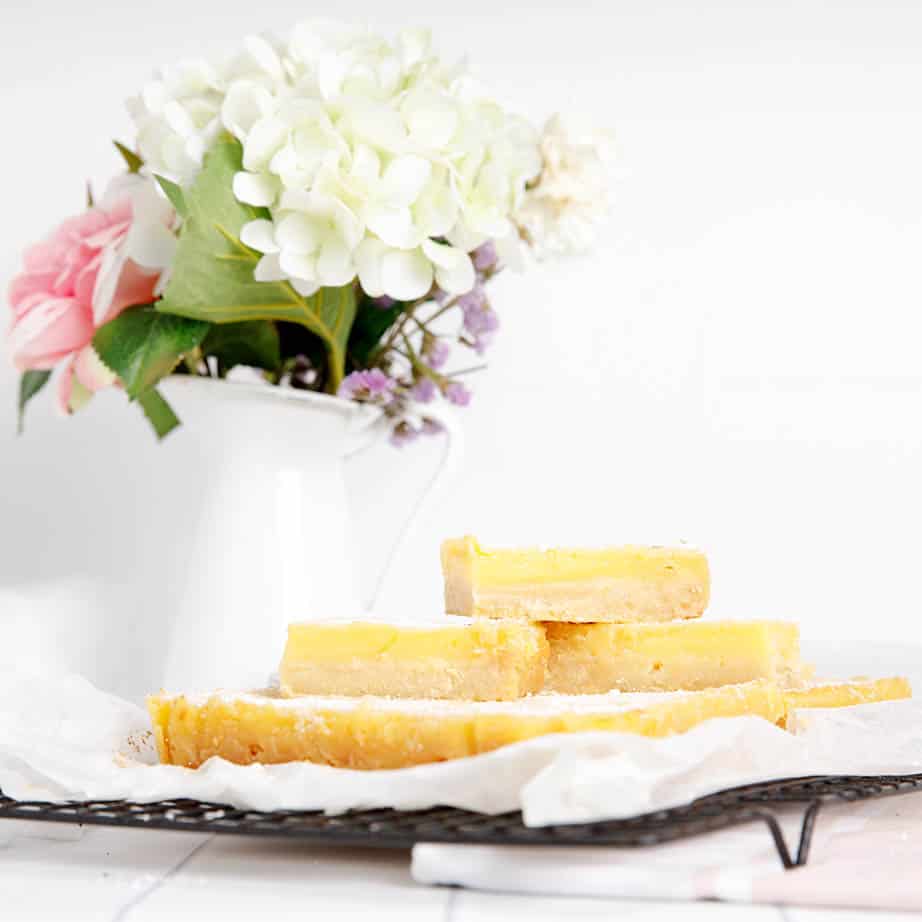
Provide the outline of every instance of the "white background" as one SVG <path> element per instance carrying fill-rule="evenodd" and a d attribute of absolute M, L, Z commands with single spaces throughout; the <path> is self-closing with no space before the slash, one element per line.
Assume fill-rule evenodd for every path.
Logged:
<path fill-rule="evenodd" d="M 919 594 L 922 371 L 919 360 L 920 254 L 922 247 L 922 8 L 913 3 L 842 3 L 490 2 L 361 1 L 340 5 L 335 11 L 388 28 L 429 23 L 446 55 L 469 54 L 473 70 L 510 104 L 538 121 L 557 109 L 584 111 L 615 134 L 618 158 L 612 218 L 594 255 L 500 280 L 493 293 L 504 327 L 464 419 L 468 448 L 463 473 L 426 516 L 390 575 L 382 605 L 385 612 L 433 614 L 440 609 L 439 540 L 469 530 L 488 542 L 597 543 L 688 540 L 707 549 L 713 562 L 715 616 L 795 618 L 829 640 L 880 632 L 906 644 L 921 639 Z M 55 418 L 48 393 L 33 404 L 25 437 L 14 438 L 15 376 L 3 363 L 0 385 L 0 655 L 43 659 L 50 647 L 112 688 L 138 694 L 150 679 L 166 614 L 145 605 L 131 577 L 157 555 L 145 527 L 151 509 L 169 501 L 170 484 L 157 476 L 157 447 L 121 394 L 107 394 L 70 421 Z M 222 47 L 251 31 L 286 28 L 317 4 L 159 0 L 157 4 L 4 1 L 0 14 L 1 278 L 12 276 L 23 247 L 82 206 L 85 178 L 100 184 L 118 167 L 109 138 L 131 139 L 123 102 L 160 63 Z M 401 452 L 382 447 L 352 470 L 369 569 L 438 449 L 434 444 Z"/>

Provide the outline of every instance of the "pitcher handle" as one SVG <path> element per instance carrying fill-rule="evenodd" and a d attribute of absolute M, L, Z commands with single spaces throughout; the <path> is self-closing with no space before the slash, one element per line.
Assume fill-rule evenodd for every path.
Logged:
<path fill-rule="evenodd" d="M 441 457 L 431 477 L 427 480 L 411 505 L 410 510 L 390 547 L 375 579 L 370 592 L 363 603 L 364 611 L 369 614 L 375 607 L 396 559 L 423 512 L 442 484 L 450 479 L 458 468 L 463 452 L 463 439 L 461 427 L 455 412 L 443 405 L 426 406 L 426 416 L 440 423 L 444 437 Z M 380 440 L 391 432 L 393 422 L 382 415 L 374 423 L 364 428 L 344 457 L 349 458 Z"/>

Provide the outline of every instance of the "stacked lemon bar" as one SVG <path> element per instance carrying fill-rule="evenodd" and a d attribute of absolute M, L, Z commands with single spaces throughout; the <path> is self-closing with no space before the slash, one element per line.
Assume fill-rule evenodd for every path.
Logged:
<path fill-rule="evenodd" d="M 709 599 L 710 577 L 705 555 L 686 548 L 627 547 L 592 550 L 488 550 L 469 537 L 443 543 L 442 556 L 447 616 L 430 624 L 401 625 L 351 620 L 291 624 L 275 690 L 151 696 L 149 704 L 161 760 L 194 768 L 216 755 L 237 763 L 307 761 L 354 769 L 393 769 L 485 753 L 508 744 L 552 733 L 605 730 L 660 736 L 683 732 L 712 717 L 754 715 L 783 725 L 790 710 L 803 707 L 835 707 L 906 697 L 912 692 L 904 678 L 828 684 L 813 682 L 811 670 L 801 662 L 797 626 L 788 622 L 700 621 Z"/>

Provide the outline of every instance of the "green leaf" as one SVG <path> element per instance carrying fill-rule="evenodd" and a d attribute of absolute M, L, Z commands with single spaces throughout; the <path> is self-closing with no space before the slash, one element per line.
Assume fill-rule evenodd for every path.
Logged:
<path fill-rule="evenodd" d="M 163 438 L 182 424 L 168 403 L 156 389 L 151 389 L 138 397 L 138 403 L 159 439 Z"/>
<path fill-rule="evenodd" d="M 114 145 L 122 157 L 130 173 L 138 173 L 143 165 L 143 160 L 137 153 L 131 150 L 126 146 L 117 141 L 113 141 Z"/>
<path fill-rule="evenodd" d="M 183 191 L 179 185 L 164 177 L 155 174 L 154 178 L 157 182 L 180 217 L 185 219 L 187 215 L 187 208 Z"/>
<path fill-rule="evenodd" d="M 268 210 L 242 204 L 233 196 L 232 185 L 235 174 L 242 169 L 242 150 L 238 141 L 225 135 L 206 154 L 202 168 L 193 184 L 184 194 L 187 215 L 181 229 L 171 279 L 161 301 L 155 306 L 158 311 L 219 324 L 258 320 L 275 320 L 299 323 L 323 340 L 329 359 L 328 387 L 335 391 L 344 373 L 346 345 L 355 315 L 356 301 L 353 285 L 323 289 L 310 297 L 301 296 L 288 282 L 256 282 L 253 274 L 261 254 L 240 243 L 239 237 L 242 226 L 255 218 L 268 218 Z"/>
<path fill-rule="evenodd" d="M 89 180 L 87 180 L 86 185 L 86 207 L 89 209 L 94 207 L 95 202 L 91 184 Z"/>
<path fill-rule="evenodd" d="M 380 341 L 382 337 L 404 311 L 404 305 L 398 303 L 391 307 L 382 309 L 366 299 L 358 309 L 349 340 L 348 349 L 351 360 L 360 368 L 366 367 L 370 355 Z"/>
<path fill-rule="evenodd" d="M 149 305 L 127 310 L 98 330 L 93 340 L 93 345 L 105 365 L 119 376 L 130 398 L 135 399 L 148 391 L 163 377 L 171 373 L 183 355 L 199 346 L 210 328 L 207 323 L 159 313 Z"/>
<path fill-rule="evenodd" d="M 266 319 L 239 323 L 215 325 L 211 327 L 201 346 L 203 355 L 217 357 L 221 375 L 225 374 L 235 366 L 242 365 L 274 371 L 281 366 L 280 337 L 275 323 Z"/>
<path fill-rule="evenodd" d="M 20 379 L 20 383 L 18 403 L 18 417 L 17 432 L 21 434 L 23 430 L 26 405 L 47 383 L 51 376 L 51 370 L 28 370 L 23 373 Z"/>

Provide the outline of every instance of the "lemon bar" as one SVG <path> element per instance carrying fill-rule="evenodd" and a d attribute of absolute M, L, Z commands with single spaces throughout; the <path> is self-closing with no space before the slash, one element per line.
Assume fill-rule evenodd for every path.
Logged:
<path fill-rule="evenodd" d="M 888 677 L 879 679 L 856 678 L 848 681 L 812 683 L 799 688 L 786 689 L 784 693 L 788 710 L 803 708 L 835 708 L 893 700 L 903 699 L 912 697 L 911 683 L 904 677 Z"/>
<path fill-rule="evenodd" d="M 547 642 L 542 627 L 520 621 L 478 619 L 456 623 L 448 619 L 441 623 L 428 625 L 404 625 L 351 621 L 290 624 L 287 643 L 279 671 L 281 690 L 286 695 L 388 696 L 402 698 L 464 699 L 481 701 L 514 699 L 542 690 L 547 659 Z"/>
<path fill-rule="evenodd" d="M 765 621 L 683 621 L 651 624 L 584 624 L 550 623 L 546 625 L 550 653 L 545 690 L 563 693 L 602 693 L 613 689 L 625 692 L 684 690 L 693 690 L 763 679 L 789 683 L 800 674 L 799 632 L 796 624 Z"/>
<path fill-rule="evenodd" d="M 459 615 L 569 622 L 654 622 L 700 617 L 709 599 L 709 573 L 707 559 L 702 553 L 690 549 L 634 546 L 597 549 L 485 549 L 472 537 L 444 541 L 441 551 L 447 613 Z"/>
<path fill-rule="evenodd" d="M 661 736 L 683 732 L 710 718 L 753 714 L 776 723 L 784 719 L 784 695 L 774 683 L 761 681 L 695 692 L 586 696 L 538 695 L 512 702 L 486 702 L 318 696 L 285 698 L 271 692 L 200 695 L 156 695 L 147 699 L 161 762 L 195 768 L 215 755 L 238 764 L 308 761 L 347 769 L 394 769 L 481 754 L 515 742 L 553 733 L 602 730 Z"/>

